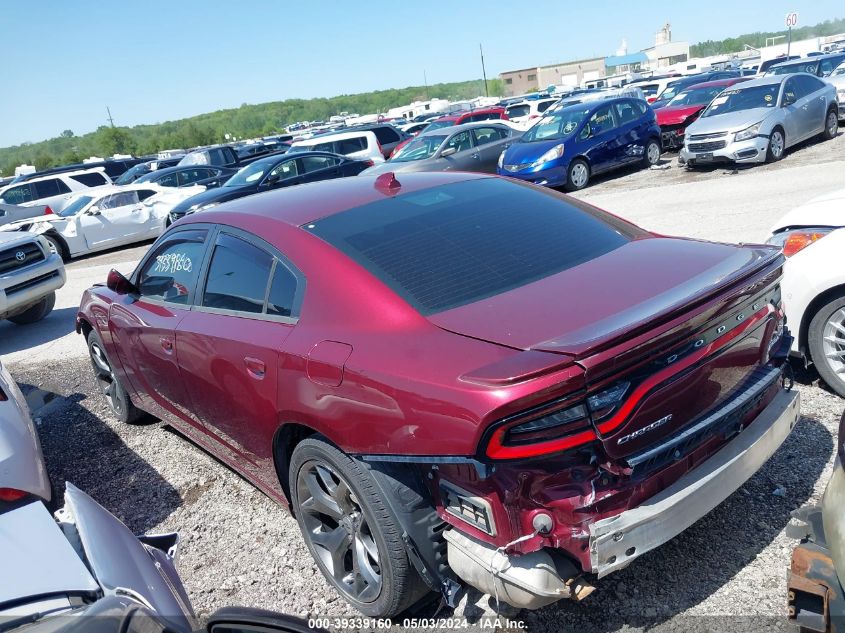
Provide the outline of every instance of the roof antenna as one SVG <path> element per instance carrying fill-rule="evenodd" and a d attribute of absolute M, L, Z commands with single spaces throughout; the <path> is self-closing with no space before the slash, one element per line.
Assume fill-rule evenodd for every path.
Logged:
<path fill-rule="evenodd" d="M 375 188 L 387 195 L 396 195 L 401 188 L 401 183 L 396 178 L 394 172 L 387 172 L 377 177 L 375 181 Z"/>

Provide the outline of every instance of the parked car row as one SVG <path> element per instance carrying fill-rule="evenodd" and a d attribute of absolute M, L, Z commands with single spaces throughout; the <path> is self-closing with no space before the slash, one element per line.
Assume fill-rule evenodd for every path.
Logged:
<path fill-rule="evenodd" d="M 130 276 L 113 272 L 83 295 L 75 326 L 87 346 L 95 378 L 116 419 L 131 423 L 150 415 L 165 420 L 293 512 L 318 569 L 347 601 L 367 616 L 394 616 L 436 591 L 453 605 L 456 586 L 474 587 L 520 608 L 537 608 L 562 598 L 583 599 L 595 582 L 672 539 L 742 486 L 786 440 L 799 416 L 799 396 L 784 383 L 789 351 L 805 351 L 809 359 L 845 359 L 845 304 L 820 285 L 806 299 L 804 313 L 786 326 L 782 292 L 802 292 L 779 281 L 803 253 L 835 252 L 838 238 L 822 216 L 776 225 L 771 245 L 732 246 L 658 236 L 548 188 L 582 189 L 593 175 L 629 164 L 654 165 L 660 160 L 663 139 L 656 112 L 641 98 L 615 96 L 547 109 L 525 133 L 504 119 L 440 125 L 422 132 L 387 160 L 373 128 L 323 135 L 241 166 L 223 185 L 195 193 L 187 178 L 228 176 L 208 148 L 177 167 L 156 169 L 127 186 L 105 185 L 72 192 L 61 211 L 12 223 L 14 258 L 25 239 L 61 271 L 61 259 L 160 235 Z M 97 549 L 74 550 L 35 494 L 23 488 L 13 507 L 0 506 L 0 525 L 51 535 L 50 546 L 86 585 L 88 610 L 125 587 L 124 603 L 142 602 L 183 631 L 191 608 L 173 568 L 174 536 L 135 538 L 73 485 L 67 485 L 66 506 L 81 534 L 90 520 L 160 563 L 145 585 L 123 584 L 97 570 Z M 699 122 L 752 109 L 803 107 L 790 82 L 819 79 L 800 73 L 724 85 L 685 134 L 684 152 Z M 315 150 L 321 143 L 338 150 L 349 134 L 376 138 L 382 162 Z M 806 539 L 836 556 L 836 534 L 814 530 Z M 167 215 L 153 212 L 157 196 L 182 197 Z M 50 299 L 15 306 L 13 316 L 43 312 Z M 5 588 L 0 605 L 27 603 L 27 595 Z M 577 312 L 547 297 L 566 296 L 579 304 Z M 841 490 L 835 473 L 830 494 L 837 504 Z M 829 108 L 829 86 L 815 96 Z M 26 614 L 44 612 L 38 597 Z M 83 591 L 60 585 L 53 594 Z M 501 178 L 466 172 L 497 171 Z M 88 579 L 77 567 L 88 560 Z M 527 491 L 544 488 L 542 500 Z"/>

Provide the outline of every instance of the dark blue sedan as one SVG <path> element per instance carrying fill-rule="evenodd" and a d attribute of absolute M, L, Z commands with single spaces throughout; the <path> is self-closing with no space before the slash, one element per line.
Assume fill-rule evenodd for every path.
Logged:
<path fill-rule="evenodd" d="M 545 186 L 561 186 L 571 191 L 584 188 L 592 176 L 631 164 L 654 165 L 659 161 L 661 152 L 660 130 L 654 112 L 645 101 L 632 98 L 613 98 L 567 106 L 548 113 L 500 155 L 498 173 Z"/>

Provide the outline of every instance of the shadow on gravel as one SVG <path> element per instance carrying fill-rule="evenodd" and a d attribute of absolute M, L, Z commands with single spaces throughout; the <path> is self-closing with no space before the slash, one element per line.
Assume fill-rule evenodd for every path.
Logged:
<path fill-rule="evenodd" d="M 0 321 L 0 356 L 27 349 L 56 340 L 73 331 L 75 326 L 75 319 L 78 309 L 74 307 L 53 310 L 44 320 L 28 325 L 17 325 L 7 321 Z"/>
<path fill-rule="evenodd" d="M 670 542 L 633 562 L 631 566 L 596 582 L 597 591 L 581 603 L 562 601 L 536 612 L 520 612 L 531 630 L 594 632 L 657 627 L 701 602 L 718 590 L 747 566 L 780 533 L 790 520 L 790 513 L 807 502 L 818 479 L 832 454 L 834 443 L 829 431 L 816 419 L 802 418 L 790 437 L 768 463 L 741 488 L 713 511 Z M 730 612 L 731 605 L 725 604 L 725 611 Z M 746 630 L 758 630 L 755 625 Z"/>
<path fill-rule="evenodd" d="M 797 384 L 809 386 L 815 386 L 825 392 L 835 397 L 840 398 L 840 396 L 827 385 L 821 378 L 817 370 L 814 365 L 806 367 L 802 361 L 794 358 L 789 360 L 793 369 L 794 379 Z"/>
<path fill-rule="evenodd" d="M 134 532 L 139 534 L 154 528 L 182 504 L 178 491 L 162 478 L 154 468 L 128 447 L 106 423 L 80 404 L 87 396 L 78 392 L 64 396 L 26 384 L 19 384 L 32 411 L 53 490 L 52 508 L 63 506 L 64 482 L 71 481 L 126 524 Z"/>

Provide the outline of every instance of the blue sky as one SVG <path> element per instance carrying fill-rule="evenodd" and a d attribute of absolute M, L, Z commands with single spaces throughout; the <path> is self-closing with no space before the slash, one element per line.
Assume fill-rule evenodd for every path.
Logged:
<path fill-rule="evenodd" d="M 845 7 L 833 0 L 651 1 L 569 0 L 496 3 L 471 0 L 410 2 L 295 0 L 154 0 L 97 2 L 93 0 L 6 0 L 0 4 L 0 39 L 5 54 L 0 97 L 0 147 L 52 137 L 69 128 L 80 135 L 105 124 L 107 104 L 118 126 L 160 122 L 247 103 L 343 94 L 422 84 L 424 71 L 430 84 L 481 77 L 477 44 L 483 43 L 489 78 L 505 70 L 614 53 L 624 37 L 631 52 L 653 44 L 654 33 L 667 21 L 672 25 L 673 39 L 694 42 L 783 27 L 785 12 L 796 9 L 802 26 L 845 15 Z"/>

